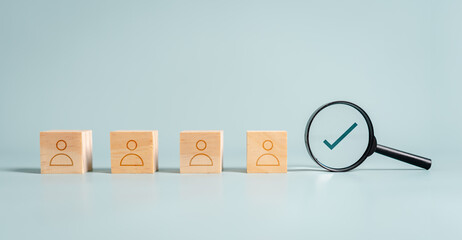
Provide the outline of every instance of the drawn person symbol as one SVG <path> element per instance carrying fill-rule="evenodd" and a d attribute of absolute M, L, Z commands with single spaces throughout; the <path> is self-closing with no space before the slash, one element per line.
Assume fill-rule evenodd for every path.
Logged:
<path fill-rule="evenodd" d="M 144 162 L 140 156 L 134 153 L 128 153 L 122 158 L 120 162 L 120 166 L 144 166 Z M 134 140 L 130 140 L 126 142 L 126 147 L 129 151 L 133 151 L 136 149 L 138 145 L 136 141 Z"/>
<path fill-rule="evenodd" d="M 51 158 L 49 165 L 52 166 L 73 166 L 73 161 L 67 154 L 63 153 L 58 153 Z M 67 148 L 67 144 L 66 141 L 62 140 L 58 140 L 56 143 L 56 147 L 59 151 L 63 151 Z"/>
<path fill-rule="evenodd" d="M 189 166 L 213 166 L 213 162 L 212 160 L 207 154 L 200 152 L 192 157 L 189 163 Z M 203 140 L 198 140 L 196 143 L 196 149 L 200 151 L 204 151 L 207 147 L 207 143 Z"/>
<path fill-rule="evenodd" d="M 270 153 L 266 153 L 262 155 L 257 159 L 256 166 L 279 166 L 280 164 L 280 163 L 277 157 L 274 155 Z M 273 142 L 270 140 L 265 140 L 262 145 L 263 149 L 269 152 L 273 147 Z"/>

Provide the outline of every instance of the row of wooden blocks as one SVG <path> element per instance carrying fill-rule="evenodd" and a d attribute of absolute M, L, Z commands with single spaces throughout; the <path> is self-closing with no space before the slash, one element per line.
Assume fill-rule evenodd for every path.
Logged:
<path fill-rule="evenodd" d="M 92 131 L 88 130 L 80 131 L 64 131 L 48 131 L 40 132 L 40 149 L 41 173 L 84 173 L 92 170 Z M 112 131 L 110 135 L 111 167 L 111 173 L 153 173 L 158 170 L 158 131 Z M 223 158 L 223 131 L 182 131 L 180 135 L 180 173 L 221 173 Z M 247 173 L 287 173 L 287 131 L 247 131 Z"/>

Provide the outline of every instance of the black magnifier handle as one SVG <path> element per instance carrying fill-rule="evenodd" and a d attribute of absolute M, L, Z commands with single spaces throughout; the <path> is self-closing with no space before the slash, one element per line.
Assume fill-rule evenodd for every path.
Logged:
<path fill-rule="evenodd" d="M 417 166 L 423 168 L 427 170 L 430 169 L 432 163 L 431 159 L 415 155 L 405 152 L 388 147 L 381 145 L 377 144 L 377 146 L 375 152 L 395 159 L 405 162 L 409 164 Z"/>

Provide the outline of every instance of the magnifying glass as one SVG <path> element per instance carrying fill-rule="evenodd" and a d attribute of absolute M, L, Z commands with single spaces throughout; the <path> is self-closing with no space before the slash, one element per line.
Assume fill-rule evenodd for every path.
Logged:
<path fill-rule="evenodd" d="M 428 170 L 431 166 L 431 160 L 427 158 L 408 153 L 378 144 L 374 135 L 373 126 L 369 117 L 363 109 L 353 103 L 345 101 L 335 101 L 322 106 L 313 113 L 306 126 L 305 135 L 305 143 L 309 154 L 316 163 L 327 170 L 335 172 L 342 172 L 352 170 L 361 164 L 364 160 L 375 152 Z"/>

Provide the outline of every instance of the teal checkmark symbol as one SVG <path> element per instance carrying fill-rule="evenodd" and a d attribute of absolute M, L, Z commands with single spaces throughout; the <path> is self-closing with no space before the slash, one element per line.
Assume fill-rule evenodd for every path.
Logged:
<path fill-rule="evenodd" d="M 326 140 L 323 141 L 326 146 L 331 150 L 333 150 L 348 134 L 358 125 L 355 121 L 355 123 L 353 123 L 351 127 L 346 130 L 333 144 L 331 144 Z"/>

